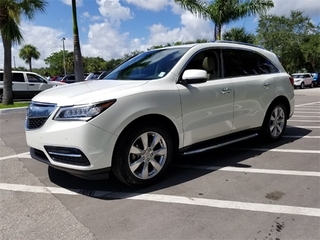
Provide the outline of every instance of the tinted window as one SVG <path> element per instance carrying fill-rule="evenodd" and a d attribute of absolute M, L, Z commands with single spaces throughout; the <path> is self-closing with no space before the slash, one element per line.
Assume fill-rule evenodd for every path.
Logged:
<path fill-rule="evenodd" d="M 12 81 L 15 82 L 25 82 L 24 79 L 23 73 L 13 73 L 12 76 Z M 3 81 L 3 73 L 0 73 L 0 81 Z"/>
<path fill-rule="evenodd" d="M 266 58 L 254 52 L 250 51 L 235 49 L 224 49 L 223 52 L 225 71 L 225 77 L 232 77 L 249 76 L 253 75 L 266 74 L 275 73 L 279 72 L 277 68 Z"/>
<path fill-rule="evenodd" d="M 12 81 L 15 82 L 25 82 L 24 78 L 23 73 L 13 73 L 12 76 Z"/>

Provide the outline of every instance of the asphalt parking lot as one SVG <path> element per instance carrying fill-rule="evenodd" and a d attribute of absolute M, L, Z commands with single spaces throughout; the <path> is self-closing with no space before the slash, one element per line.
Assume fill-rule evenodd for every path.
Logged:
<path fill-rule="evenodd" d="M 320 239 L 320 88 L 296 90 L 296 106 L 294 115 L 288 122 L 288 127 L 282 140 L 272 144 L 266 144 L 254 139 L 201 154 L 177 158 L 166 178 L 160 184 L 144 189 L 132 189 L 112 178 L 102 181 L 91 181 L 80 179 L 63 172 L 51 168 L 30 158 L 24 135 L 24 127 L 25 109 L 0 111 L 0 240 L 47 239 L 211 239 L 228 239 L 232 240 L 253 239 L 282 239 L 295 240 Z"/>

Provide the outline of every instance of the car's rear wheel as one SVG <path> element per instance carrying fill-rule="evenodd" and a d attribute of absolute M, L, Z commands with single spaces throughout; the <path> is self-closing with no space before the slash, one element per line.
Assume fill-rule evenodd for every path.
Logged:
<path fill-rule="evenodd" d="M 300 89 L 304 89 L 305 85 L 303 81 L 300 86 Z"/>
<path fill-rule="evenodd" d="M 159 124 L 154 122 L 145 123 L 133 126 L 126 130 L 125 133 L 121 135 L 116 147 L 113 158 L 112 169 L 115 176 L 120 180 L 130 186 L 143 187 L 153 184 L 163 177 L 173 157 L 173 143 L 167 130 Z"/>
<path fill-rule="evenodd" d="M 313 88 L 314 87 L 314 83 L 312 82 L 311 81 L 310 88 Z"/>
<path fill-rule="evenodd" d="M 287 110 L 285 106 L 281 103 L 276 103 L 270 107 L 265 117 L 264 123 L 262 127 L 262 134 L 264 138 L 268 141 L 275 141 L 279 140 L 282 136 L 286 128 L 287 122 Z"/>

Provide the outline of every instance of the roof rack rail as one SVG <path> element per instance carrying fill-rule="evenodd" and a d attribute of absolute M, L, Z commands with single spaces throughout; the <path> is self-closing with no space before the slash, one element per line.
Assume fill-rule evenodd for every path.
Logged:
<path fill-rule="evenodd" d="M 217 40 L 213 42 L 222 43 L 232 43 L 244 45 L 255 47 L 263 49 L 266 49 L 263 47 L 258 45 L 247 43 L 235 41 L 223 40 Z"/>

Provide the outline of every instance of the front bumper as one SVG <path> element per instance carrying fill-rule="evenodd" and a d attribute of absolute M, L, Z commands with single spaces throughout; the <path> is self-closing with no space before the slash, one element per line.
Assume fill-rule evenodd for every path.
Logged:
<path fill-rule="evenodd" d="M 92 175 L 98 175 L 101 173 L 107 173 L 111 167 L 113 150 L 117 139 L 116 136 L 89 123 L 91 122 L 77 121 L 55 121 L 49 118 L 42 126 L 36 129 L 26 130 L 26 140 L 31 149 L 30 150 L 31 156 L 35 159 L 45 163 L 55 168 L 61 169 L 70 173 L 88 178 Z"/>

